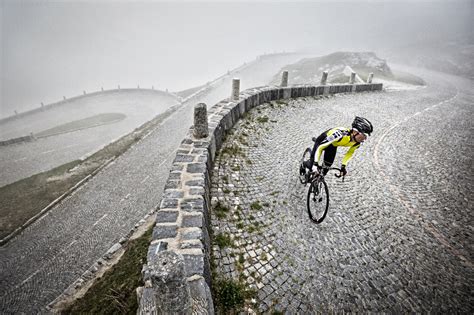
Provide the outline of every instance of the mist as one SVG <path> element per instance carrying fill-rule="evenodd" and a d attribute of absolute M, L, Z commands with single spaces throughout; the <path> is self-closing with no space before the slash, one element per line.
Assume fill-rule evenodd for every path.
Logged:
<path fill-rule="evenodd" d="M 1 92 L 0 117 L 11 116 L 15 110 L 21 112 L 68 97 L 103 89 L 142 87 L 177 91 L 201 85 L 262 54 L 304 50 L 318 55 L 340 50 L 374 51 L 382 58 L 408 45 L 461 40 L 472 45 L 473 13 L 472 1 L 446 1 L 438 2 L 416 1 L 395 2 L 389 1 L 309 2 L 186 2 L 88 2 L 10 1 L 1 1 Z"/>

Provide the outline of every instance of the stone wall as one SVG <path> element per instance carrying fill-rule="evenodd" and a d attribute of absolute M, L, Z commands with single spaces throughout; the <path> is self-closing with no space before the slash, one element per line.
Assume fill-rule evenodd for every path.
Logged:
<path fill-rule="evenodd" d="M 226 134 L 242 116 L 256 106 L 275 100 L 350 92 L 375 91 L 382 91 L 382 84 L 339 84 L 323 86 L 297 85 L 286 87 L 269 86 L 249 89 L 240 93 L 237 100 L 226 99 L 216 104 L 208 110 L 209 137 L 198 139 L 193 136 L 194 125 L 189 131 L 178 150 L 171 169 L 157 214 L 152 241 L 148 250 L 147 263 L 143 269 L 145 287 L 139 289 L 140 303 L 139 314 L 175 312 L 178 308 L 183 313 L 214 313 L 210 288 L 211 284 L 210 263 L 210 238 L 209 234 L 211 203 L 210 198 L 211 179 L 210 174 L 216 154 L 223 142 Z M 181 299 L 164 298 L 163 289 L 166 293 L 173 292 Z M 176 279 L 176 274 L 184 274 L 186 286 Z M 190 301 L 181 301 L 185 296 L 189 296 Z M 175 257 L 170 258 L 171 252 Z"/>
<path fill-rule="evenodd" d="M 25 136 L 11 139 L 3 141 L 0 141 L 0 146 L 5 146 L 13 144 L 21 143 L 26 142 L 30 142 L 35 140 L 35 137 L 31 135 L 29 136 Z"/>

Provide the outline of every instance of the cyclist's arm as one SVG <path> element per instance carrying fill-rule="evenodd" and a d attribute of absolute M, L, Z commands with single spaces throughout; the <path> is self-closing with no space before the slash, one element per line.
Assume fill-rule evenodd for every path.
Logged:
<path fill-rule="evenodd" d="M 347 163 L 352 159 L 353 153 L 354 153 L 356 149 L 360 147 L 360 143 L 359 145 L 355 145 L 350 148 L 345 155 L 342 161 L 342 165 L 345 166 L 347 166 Z"/>

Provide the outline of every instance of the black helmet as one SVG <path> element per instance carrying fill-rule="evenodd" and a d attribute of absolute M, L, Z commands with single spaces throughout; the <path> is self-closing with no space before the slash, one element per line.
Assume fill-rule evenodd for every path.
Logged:
<path fill-rule="evenodd" d="M 367 119 L 360 117 L 356 116 L 352 124 L 352 128 L 360 132 L 370 135 L 371 132 L 373 132 L 373 127 L 371 123 Z"/>

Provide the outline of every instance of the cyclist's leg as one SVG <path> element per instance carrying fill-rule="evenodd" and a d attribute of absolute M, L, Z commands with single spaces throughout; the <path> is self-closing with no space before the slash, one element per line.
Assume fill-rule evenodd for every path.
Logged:
<path fill-rule="evenodd" d="M 318 137 L 314 143 L 313 149 L 312 149 L 310 157 L 310 160 L 305 162 L 305 166 L 311 170 L 314 164 L 315 155 L 319 146 L 321 143 L 326 137 L 326 133 L 325 132 L 318 136 Z"/>
<path fill-rule="evenodd" d="M 334 145 L 329 145 L 324 151 L 324 166 L 326 167 L 323 172 L 325 176 L 327 174 L 328 170 L 327 168 L 331 167 L 334 161 L 337 151 L 337 147 L 333 146 Z"/>

